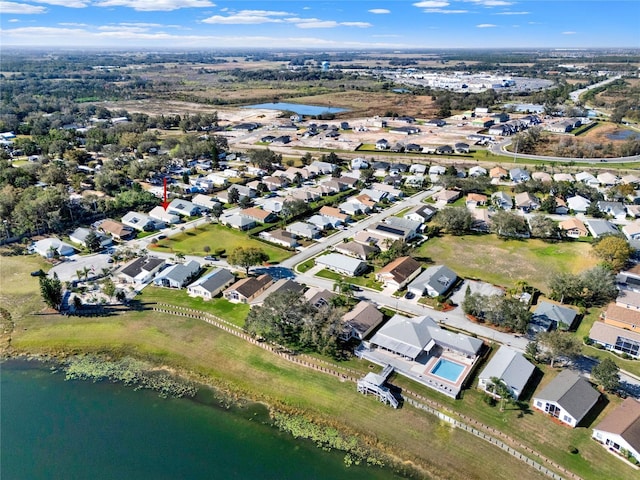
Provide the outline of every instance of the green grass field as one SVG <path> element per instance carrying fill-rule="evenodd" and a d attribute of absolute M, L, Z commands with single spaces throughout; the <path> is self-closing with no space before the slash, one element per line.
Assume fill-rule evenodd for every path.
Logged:
<path fill-rule="evenodd" d="M 204 256 L 208 254 L 202 249 L 207 245 L 213 253 L 217 249 L 225 249 L 227 253 L 239 247 L 253 247 L 260 248 L 268 254 L 270 263 L 278 263 L 294 254 L 281 248 L 252 239 L 245 233 L 215 224 L 208 224 L 159 241 L 155 246 L 151 246 L 152 250 L 157 249 L 165 252 L 176 253 L 180 252 L 184 254 Z"/>
<path fill-rule="evenodd" d="M 549 277 L 555 272 L 568 272 L 577 273 L 596 265 L 598 260 L 591 254 L 591 245 L 583 242 L 568 242 L 548 243 L 538 239 L 520 240 L 502 240 L 493 235 L 484 235 L 446 236 L 431 238 L 417 249 L 412 256 L 436 264 L 444 263 L 462 277 L 477 278 L 500 286 L 513 287 L 518 280 L 524 280 L 546 293 Z"/>
<path fill-rule="evenodd" d="M 344 276 L 327 269 L 323 269 L 315 275 L 319 277 L 337 281 L 341 279 L 349 283 L 382 292 L 383 288 L 380 283 L 375 281 L 375 277 L 373 271 L 361 276 L 353 277 Z"/>

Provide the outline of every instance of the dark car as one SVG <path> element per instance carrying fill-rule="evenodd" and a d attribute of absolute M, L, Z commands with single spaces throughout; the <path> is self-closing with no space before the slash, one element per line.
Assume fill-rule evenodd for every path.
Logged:
<path fill-rule="evenodd" d="M 40 270 L 34 271 L 33 271 L 29 274 L 34 277 L 37 277 L 44 276 L 44 272 L 41 268 Z"/>
<path fill-rule="evenodd" d="M 209 261 L 214 261 L 218 259 L 214 256 L 206 256 L 205 255 L 204 260 Z"/>
<path fill-rule="evenodd" d="M 415 294 L 409 291 L 405 294 L 405 298 L 408 299 L 413 299 L 415 296 Z"/>

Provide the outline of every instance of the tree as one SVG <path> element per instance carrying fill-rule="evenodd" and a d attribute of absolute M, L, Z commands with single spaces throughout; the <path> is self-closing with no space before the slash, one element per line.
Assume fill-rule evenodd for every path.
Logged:
<path fill-rule="evenodd" d="M 548 239 L 555 238 L 559 238 L 559 230 L 555 221 L 549 217 L 542 215 L 534 215 L 529 219 L 529 223 L 531 231 L 531 235 L 534 237 Z"/>
<path fill-rule="evenodd" d="M 461 235 L 470 231 L 473 221 L 473 217 L 470 211 L 465 207 L 448 207 L 439 211 L 434 221 L 446 231 L 454 235 Z"/>
<path fill-rule="evenodd" d="M 268 255 L 261 249 L 253 247 L 239 247 L 235 249 L 228 255 L 227 260 L 229 264 L 241 267 L 245 269 L 248 276 L 250 267 L 262 264 L 269 259 Z"/>
<path fill-rule="evenodd" d="M 525 354 L 531 358 L 532 360 L 537 361 L 537 358 L 539 353 L 539 349 L 538 342 L 534 340 L 527 343 L 525 350 Z"/>
<path fill-rule="evenodd" d="M 511 391 L 505 382 L 501 378 L 495 377 L 491 377 L 490 380 L 491 384 L 490 389 L 494 395 L 500 398 L 500 411 L 503 412 L 505 408 L 505 404 L 513 402 L 514 399 Z"/>
<path fill-rule="evenodd" d="M 283 204 L 282 209 L 280 213 L 285 219 L 289 219 L 295 217 L 304 213 L 308 210 L 308 206 L 303 200 L 294 199 L 288 200 Z"/>
<path fill-rule="evenodd" d="M 247 196 L 244 196 L 239 200 L 238 205 L 243 209 L 245 209 L 251 207 L 253 203 L 251 199 Z"/>
<path fill-rule="evenodd" d="M 627 240 L 621 237 L 613 235 L 607 235 L 597 240 L 597 242 L 593 244 L 593 250 L 595 255 L 604 262 L 604 265 L 610 268 L 614 271 L 620 271 L 628 261 L 634 251 L 627 241 Z"/>
<path fill-rule="evenodd" d="M 554 331 L 540 333 L 537 338 L 539 344 L 550 361 L 550 365 L 553 369 L 554 362 L 561 357 L 565 357 L 569 359 L 577 358 L 581 351 L 581 343 L 576 337 L 569 333 L 553 330 Z"/>
<path fill-rule="evenodd" d="M 230 204 L 234 204 L 238 202 L 240 196 L 238 190 L 234 187 L 230 187 L 228 191 L 228 201 Z"/>
<path fill-rule="evenodd" d="M 223 207 L 221 203 L 216 203 L 212 205 L 210 212 L 213 218 L 214 217 L 218 222 L 219 217 L 222 215 L 223 211 Z"/>
<path fill-rule="evenodd" d="M 115 284 L 112 279 L 108 278 L 109 279 L 104 280 L 102 286 L 102 290 L 105 295 L 111 299 L 113 299 L 114 296 L 116 292 L 116 288 Z"/>
<path fill-rule="evenodd" d="M 491 221 L 492 231 L 500 237 L 506 238 L 519 237 L 525 237 L 530 233 L 525 218 L 515 213 L 504 210 L 500 210 L 492 217 Z"/>
<path fill-rule="evenodd" d="M 85 243 L 90 252 L 96 252 L 102 250 L 102 244 L 100 238 L 95 232 L 91 231 L 87 236 L 85 240 Z"/>
<path fill-rule="evenodd" d="M 43 299 L 48 306 L 56 310 L 60 310 L 63 296 L 62 295 L 62 284 L 55 272 L 52 278 L 42 274 L 39 278 L 40 291 Z"/>
<path fill-rule="evenodd" d="M 540 211 L 551 214 L 555 213 L 555 211 L 557 207 L 557 203 L 556 199 L 553 195 L 549 195 L 543 199 L 540 205 Z"/>
<path fill-rule="evenodd" d="M 591 372 L 591 377 L 596 383 L 607 391 L 614 392 L 618 389 L 620 385 L 619 368 L 614 361 L 609 358 L 606 358 L 594 366 Z"/>

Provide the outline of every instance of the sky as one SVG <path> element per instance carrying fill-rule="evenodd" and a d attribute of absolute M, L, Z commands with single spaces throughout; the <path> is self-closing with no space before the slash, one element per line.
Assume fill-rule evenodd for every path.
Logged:
<path fill-rule="evenodd" d="M 322 49 L 326 50 L 345 49 L 540 48 L 640 48 L 640 0 L 546 0 L 524 1 L 498 0 L 437 0 L 415 1 L 395 0 L 377 1 L 355 0 L 296 0 L 280 1 L 251 0 L 0 0 L 0 46 L 18 46 L 96 48 L 151 48 L 218 49 L 225 48 Z"/>

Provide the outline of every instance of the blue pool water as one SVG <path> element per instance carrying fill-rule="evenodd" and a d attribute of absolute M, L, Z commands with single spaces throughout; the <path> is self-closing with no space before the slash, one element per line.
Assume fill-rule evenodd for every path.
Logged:
<path fill-rule="evenodd" d="M 444 359 L 439 359 L 438 361 L 432 369 L 430 373 L 434 375 L 442 378 L 450 382 L 455 383 L 464 369 L 464 366 L 460 364 Z"/>
<path fill-rule="evenodd" d="M 300 115 L 319 115 L 325 113 L 338 113 L 348 111 L 342 108 L 321 106 L 288 103 L 284 102 L 279 102 L 277 103 L 267 103 L 251 105 L 242 108 L 255 108 L 277 110 L 285 110 L 294 112 Z"/>

